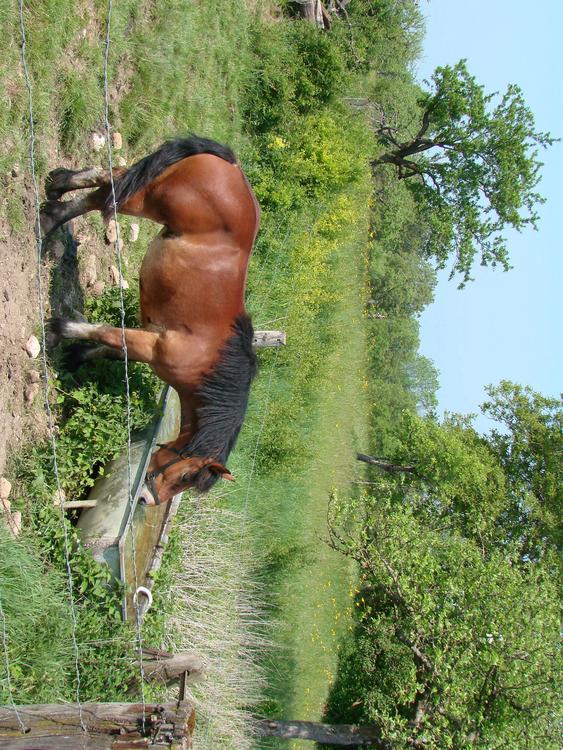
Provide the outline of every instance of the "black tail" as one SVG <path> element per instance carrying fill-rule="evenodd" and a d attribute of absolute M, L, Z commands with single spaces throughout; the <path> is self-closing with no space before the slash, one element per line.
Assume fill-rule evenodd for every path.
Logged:
<path fill-rule="evenodd" d="M 231 149 L 212 140 L 195 136 L 186 137 L 167 141 L 155 152 L 147 156 L 135 164 L 122 176 L 115 181 L 115 201 L 117 209 L 137 192 L 155 179 L 160 173 L 173 164 L 187 157 L 203 153 L 215 155 L 231 163 L 235 164 L 237 160 Z M 104 213 L 109 216 L 113 210 L 113 199 L 111 193 L 106 202 Z"/>

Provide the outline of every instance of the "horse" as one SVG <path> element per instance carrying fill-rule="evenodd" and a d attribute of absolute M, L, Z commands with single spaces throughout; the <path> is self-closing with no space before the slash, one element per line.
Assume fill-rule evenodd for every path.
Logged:
<path fill-rule="evenodd" d="M 98 342 L 94 348 L 80 347 L 79 362 L 100 357 L 123 358 L 125 346 L 129 360 L 147 363 L 159 378 L 177 390 L 181 407 L 180 431 L 176 439 L 161 445 L 151 458 L 140 497 L 142 504 L 157 505 L 192 487 L 204 493 L 220 479 L 234 480 L 225 464 L 241 429 L 247 407 L 251 383 L 256 373 L 256 357 L 252 348 L 253 328 L 244 303 L 247 269 L 260 221 L 259 204 L 232 150 L 216 142 L 193 136 L 166 141 L 162 146 L 129 168 L 110 171 L 95 167 L 80 170 L 56 169 L 48 174 L 45 187 L 47 200 L 41 207 L 40 221 L 43 237 L 71 219 L 91 211 L 100 211 L 106 220 L 116 212 L 149 219 L 163 226 L 144 255 L 139 277 L 141 329 L 125 329 L 55 317 L 48 324 L 57 341 L 72 338 Z M 63 201 L 59 198 L 71 190 L 97 188 L 77 198 Z"/>

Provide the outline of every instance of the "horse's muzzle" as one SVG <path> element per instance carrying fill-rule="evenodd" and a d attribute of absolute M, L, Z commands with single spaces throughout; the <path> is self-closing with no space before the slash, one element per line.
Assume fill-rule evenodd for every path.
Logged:
<path fill-rule="evenodd" d="M 139 503 L 143 505 L 149 506 L 153 506 L 158 505 L 152 493 L 148 487 L 146 483 L 144 483 L 141 491 L 139 495 Z"/>

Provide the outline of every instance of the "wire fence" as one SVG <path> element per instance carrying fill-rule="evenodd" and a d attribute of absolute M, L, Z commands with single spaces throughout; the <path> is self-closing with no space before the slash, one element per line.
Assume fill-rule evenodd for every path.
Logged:
<path fill-rule="evenodd" d="M 49 441 L 51 445 L 53 473 L 55 481 L 62 530 L 67 586 L 71 617 L 71 635 L 75 664 L 76 686 L 75 694 L 78 707 L 81 727 L 85 729 L 80 698 L 81 680 L 79 663 L 80 659 L 77 638 L 77 621 L 74 597 L 74 588 L 70 557 L 68 531 L 62 499 L 63 495 L 60 482 L 54 421 L 50 403 L 49 375 L 46 351 L 45 303 L 42 274 L 43 243 L 40 222 L 40 201 L 36 170 L 36 152 L 35 122 L 33 100 L 33 88 L 28 66 L 26 50 L 26 35 L 24 3 L 20 0 L 19 5 L 19 14 L 21 41 L 21 62 L 28 99 L 29 161 L 35 209 L 36 273 L 37 298 L 41 332 L 42 378 L 45 408 L 47 416 Z"/>

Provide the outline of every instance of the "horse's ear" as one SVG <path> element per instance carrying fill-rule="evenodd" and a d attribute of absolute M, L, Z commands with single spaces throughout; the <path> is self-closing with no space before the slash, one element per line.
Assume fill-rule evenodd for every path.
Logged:
<path fill-rule="evenodd" d="M 212 461 L 205 467 L 215 474 L 220 475 L 220 478 L 230 481 L 235 481 L 234 477 L 226 467 L 220 463 L 216 461 Z"/>

